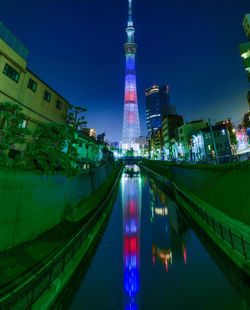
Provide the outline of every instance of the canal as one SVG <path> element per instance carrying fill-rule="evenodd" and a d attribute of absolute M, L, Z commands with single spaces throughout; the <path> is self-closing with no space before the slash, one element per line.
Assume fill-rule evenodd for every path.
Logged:
<path fill-rule="evenodd" d="M 63 296 L 57 309 L 65 309 L 65 305 L 72 310 L 87 309 L 85 310 L 118 309 L 130 310 L 165 309 L 171 310 L 184 309 L 190 310 L 225 309 L 249 310 L 249 280 L 239 271 L 183 212 L 181 208 L 177 206 L 172 196 L 163 192 L 155 182 L 144 173 L 139 171 L 139 166 L 133 166 L 139 173 L 133 176 L 123 173 L 121 179 L 116 201 L 106 229 L 100 241 L 90 256 L 89 261 L 84 262 L 81 268 L 84 274 L 79 278 L 80 271 L 78 271 L 78 280 L 74 280 L 70 283 L 71 297 Z"/>

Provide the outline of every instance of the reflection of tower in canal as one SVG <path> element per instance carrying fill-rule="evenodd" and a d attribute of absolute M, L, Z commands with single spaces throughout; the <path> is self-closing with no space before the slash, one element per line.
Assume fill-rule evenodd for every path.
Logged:
<path fill-rule="evenodd" d="M 122 195 L 123 217 L 123 246 L 124 268 L 124 289 L 127 295 L 126 302 L 126 310 L 133 310 L 137 309 L 135 297 L 138 292 L 139 288 L 139 266 L 140 244 L 140 223 L 141 201 L 141 181 L 140 176 L 132 176 L 128 176 L 124 173 L 122 177 Z M 139 169 L 137 166 L 133 166 L 134 171 Z"/>
<path fill-rule="evenodd" d="M 152 199 L 150 204 L 151 206 L 152 218 L 151 216 L 152 228 L 152 248 L 153 264 L 155 264 L 156 258 L 166 267 L 166 271 L 168 271 L 169 265 L 174 263 L 178 261 L 182 261 L 187 262 L 187 258 L 185 244 L 185 240 L 186 232 L 188 228 L 186 224 L 183 220 L 179 212 L 176 204 L 163 192 L 157 187 L 155 183 L 151 182 L 150 186 L 151 188 Z"/>

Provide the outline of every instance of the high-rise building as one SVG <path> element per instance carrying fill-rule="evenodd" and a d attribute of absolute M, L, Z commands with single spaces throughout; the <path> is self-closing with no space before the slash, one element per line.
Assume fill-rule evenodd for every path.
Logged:
<path fill-rule="evenodd" d="M 158 129 L 162 126 L 162 121 L 167 115 L 172 114 L 176 114 L 176 112 L 175 107 L 170 105 L 169 94 L 169 86 L 167 85 L 160 86 L 156 85 L 154 85 L 145 90 L 146 100 L 146 109 L 147 131 L 147 137 L 149 138 L 151 134 L 151 127 L 154 131 Z"/>
<path fill-rule="evenodd" d="M 128 0 L 129 7 L 128 14 L 128 21 L 126 30 L 127 36 L 127 41 L 124 45 L 124 49 L 126 57 L 125 85 L 124 111 L 122 144 L 131 144 L 135 143 L 135 139 L 140 136 L 140 130 L 138 109 L 137 98 L 136 80 L 135 65 L 135 57 L 137 46 L 134 42 L 134 34 L 135 30 L 133 26 L 132 15 L 132 0 Z"/>

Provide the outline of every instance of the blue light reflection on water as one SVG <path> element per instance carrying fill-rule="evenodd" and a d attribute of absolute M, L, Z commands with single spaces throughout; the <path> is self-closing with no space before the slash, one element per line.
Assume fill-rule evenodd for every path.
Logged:
<path fill-rule="evenodd" d="M 206 236 L 202 239 L 198 233 L 192 229 L 189 222 L 172 199 L 160 190 L 153 180 L 144 175 L 129 178 L 123 174 L 119 191 L 110 221 L 98 250 L 75 298 L 70 309 L 105 310 L 140 310 L 164 309 L 175 310 L 184 309 L 201 310 L 249 310 L 246 300 L 240 296 L 239 291 L 248 292 L 243 278 L 238 278 L 238 274 L 234 272 L 233 267 L 225 261 L 224 257 L 212 246 Z M 230 280 L 235 280 L 235 284 L 231 284 Z"/>
<path fill-rule="evenodd" d="M 125 309 L 137 309 L 136 299 L 135 297 L 139 290 L 139 284 L 140 242 L 140 225 L 141 203 L 141 184 L 139 176 L 135 176 L 131 177 L 125 173 L 122 177 L 122 198 L 123 220 L 123 239 L 124 273 L 124 290 L 127 295 Z M 129 166 L 130 169 L 138 170 L 138 166 Z"/>

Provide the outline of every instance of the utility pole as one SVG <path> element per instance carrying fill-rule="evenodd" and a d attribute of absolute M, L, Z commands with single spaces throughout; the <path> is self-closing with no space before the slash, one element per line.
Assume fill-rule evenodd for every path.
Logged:
<path fill-rule="evenodd" d="M 217 165 L 218 163 L 217 149 L 216 146 L 214 136 L 211 124 L 210 118 L 209 117 L 208 121 L 210 129 L 211 134 L 214 147 L 215 154 L 216 160 Z"/>

